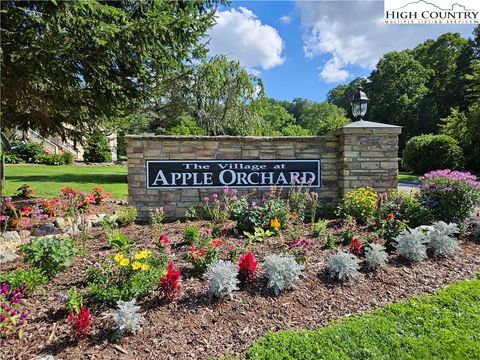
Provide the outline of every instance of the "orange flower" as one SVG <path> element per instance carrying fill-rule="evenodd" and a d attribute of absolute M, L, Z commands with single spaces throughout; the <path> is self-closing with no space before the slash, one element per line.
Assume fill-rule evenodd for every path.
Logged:
<path fill-rule="evenodd" d="M 393 213 L 389 213 L 387 216 L 387 219 L 389 222 L 393 220 L 394 218 L 394 217 Z"/>
<path fill-rule="evenodd" d="M 280 221 L 276 218 L 275 218 L 270 221 L 270 227 L 274 229 L 279 229 L 281 225 Z"/>

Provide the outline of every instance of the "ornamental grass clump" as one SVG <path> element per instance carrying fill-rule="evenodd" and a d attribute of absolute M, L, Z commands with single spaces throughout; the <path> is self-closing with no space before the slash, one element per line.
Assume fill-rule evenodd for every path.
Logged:
<path fill-rule="evenodd" d="M 349 281 L 353 281 L 358 275 L 359 264 L 356 256 L 350 253 L 340 252 L 330 258 L 327 264 L 327 271 L 330 277 L 334 279 L 338 280 L 342 282 Z"/>
<path fill-rule="evenodd" d="M 429 228 L 430 229 L 425 235 L 427 241 L 427 245 L 428 249 L 432 251 L 433 256 L 438 257 L 445 257 L 453 254 L 457 250 L 458 246 L 458 241 L 453 235 L 459 232 L 458 225 L 454 223 L 448 224 L 442 221 L 433 223 Z"/>
<path fill-rule="evenodd" d="M 423 260 L 427 258 L 427 252 L 426 254 L 427 246 L 426 247 L 427 240 L 423 232 L 417 228 L 418 229 L 412 229 L 408 228 L 401 233 L 395 240 L 394 246 L 396 249 L 396 253 L 401 256 L 412 262 L 419 261 Z"/>
<path fill-rule="evenodd" d="M 136 299 L 132 299 L 131 301 L 123 301 L 121 300 L 117 302 L 117 309 L 113 310 L 111 314 L 116 326 L 115 330 L 119 336 L 123 336 L 126 333 L 131 333 L 133 334 L 140 330 L 141 326 L 144 321 L 143 316 L 139 312 L 140 306 L 136 305 Z"/>
<path fill-rule="evenodd" d="M 216 299 L 233 298 L 232 292 L 238 289 L 238 271 L 236 266 L 230 261 L 220 260 L 208 266 L 208 270 L 205 274 L 205 276 L 208 280 L 208 297 L 211 299 Z"/>
<path fill-rule="evenodd" d="M 475 206 L 480 203 L 480 182 L 476 181 L 476 176 L 468 172 L 456 171 L 445 169 L 430 172 L 419 178 L 421 182 L 420 189 L 420 203 L 430 210 L 435 220 L 458 223 L 468 218 Z"/>
<path fill-rule="evenodd" d="M 368 269 L 372 270 L 376 270 L 384 266 L 388 260 L 388 255 L 386 251 L 385 252 L 385 247 L 379 244 L 371 243 L 365 249 L 365 263 Z"/>
<path fill-rule="evenodd" d="M 263 265 L 265 269 L 268 280 L 268 288 L 272 288 L 277 297 L 282 291 L 287 290 L 293 287 L 294 283 L 298 280 L 304 269 L 303 265 L 298 264 L 294 257 L 290 254 L 284 254 L 280 255 L 272 255 L 265 257 Z"/>

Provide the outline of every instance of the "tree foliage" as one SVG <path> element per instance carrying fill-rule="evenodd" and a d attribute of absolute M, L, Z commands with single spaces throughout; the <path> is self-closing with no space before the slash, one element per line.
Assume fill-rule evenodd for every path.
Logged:
<path fill-rule="evenodd" d="M 301 116 L 301 120 L 300 125 L 304 128 L 310 130 L 313 134 L 322 135 L 346 125 L 350 122 L 345 115 L 345 111 L 337 106 L 327 102 L 323 102 L 321 103 L 314 103 L 306 105 L 303 113 Z"/>
<path fill-rule="evenodd" d="M 177 70 L 193 59 L 198 59 L 206 54 L 206 49 L 200 40 L 214 23 L 214 12 L 220 1 L 215 0 L 155 1 L 99 1 L 91 0 L 69 1 L 1 1 L 1 30 L 2 39 L 1 76 L 2 107 L 4 126 L 36 129 L 43 133 L 64 133 L 66 128 L 75 129 L 73 135 L 78 135 L 86 129 L 98 126 L 100 121 L 108 122 L 123 113 L 131 113 L 133 108 L 140 106 L 151 93 L 152 89 L 159 89 L 171 72 Z"/>

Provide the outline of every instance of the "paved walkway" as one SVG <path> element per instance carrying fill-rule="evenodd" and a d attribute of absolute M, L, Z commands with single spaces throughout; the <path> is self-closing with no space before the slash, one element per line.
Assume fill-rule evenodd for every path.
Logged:
<path fill-rule="evenodd" d="M 398 188 L 402 190 L 410 190 L 418 188 L 419 184 L 418 182 L 406 181 L 399 181 L 398 184 Z"/>

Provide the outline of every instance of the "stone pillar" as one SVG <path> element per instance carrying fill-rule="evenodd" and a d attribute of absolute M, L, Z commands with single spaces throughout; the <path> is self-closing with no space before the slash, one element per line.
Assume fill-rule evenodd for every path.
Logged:
<path fill-rule="evenodd" d="M 339 184 L 339 193 L 341 197 L 347 193 L 359 187 L 371 187 L 378 192 L 384 192 L 390 189 L 396 189 L 398 180 L 398 136 L 401 132 L 401 127 L 397 126 L 366 121 L 356 121 L 331 133 L 339 138 L 339 142 L 338 156 L 339 170 L 338 178 Z"/>

